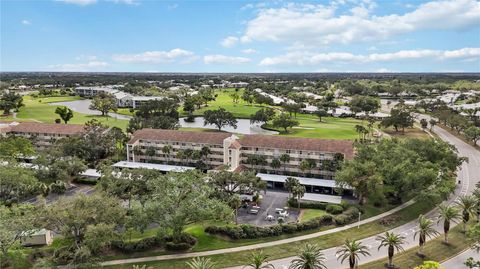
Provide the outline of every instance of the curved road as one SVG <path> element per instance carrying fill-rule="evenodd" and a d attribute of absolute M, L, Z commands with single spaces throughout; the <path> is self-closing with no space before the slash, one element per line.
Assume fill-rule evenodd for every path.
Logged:
<path fill-rule="evenodd" d="M 469 193 L 475 188 L 475 183 L 479 181 L 480 177 L 480 153 L 471 146 L 442 129 L 438 127 L 434 127 L 434 131 L 441 139 L 450 143 L 457 147 L 460 156 L 464 156 L 469 158 L 469 162 L 462 165 L 458 173 L 458 178 L 463 183 L 457 189 L 448 203 L 453 202 L 459 195 Z M 345 226 L 329 230 L 297 237 L 258 244 L 232 248 L 208 251 L 166 255 L 118 260 L 107 261 L 100 264 L 105 265 L 112 265 L 138 263 L 144 262 L 194 257 L 236 252 L 261 248 L 303 240 L 320 236 L 326 234 L 337 232 L 355 227 L 359 223 L 354 223 Z M 386 257 L 386 250 L 377 251 L 378 244 L 375 239 L 376 236 L 371 236 L 360 241 L 371 248 L 371 256 L 360 259 L 362 264 L 368 262 Z M 413 240 L 413 234 L 417 225 L 417 221 L 413 221 L 391 230 L 396 233 L 400 233 L 407 237 L 407 242 L 404 246 L 405 249 L 417 246 L 417 242 Z M 331 248 L 322 251 L 327 259 L 326 265 L 330 269 L 346 267 L 337 262 L 335 254 L 337 248 Z M 412 203 L 410 200 L 409 202 L 397 208 L 374 217 L 361 221 L 360 224 L 367 223 L 391 214 L 403 208 Z M 276 268 L 287 268 L 294 257 L 291 257 L 272 261 Z M 426 215 L 432 219 L 436 218 L 437 210 L 433 210 Z M 442 233 L 441 225 L 436 228 Z M 233 268 L 244 268 L 242 266 Z"/>
<path fill-rule="evenodd" d="M 468 157 L 469 161 L 463 163 L 458 172 L 458 179 L 462 182 L 457 187 L 455 193 L 446 203 L 451 203 L 460 195 L 470 194 L 474 189 L 476 183 L 480 181 L 480 152 L 468 144 L 451 134 L 447 131 L 439 127 L 434 127 L 433 131 L 443 140 L 457 147 L 459 156 Z M 359 241 L 370 248 L 371 256 L 361 257 L 360 264 L 366 263 L 387 257 L 387 251 L 384 247 L 378 252 L 378 242 L 375 240 L 376 236 L 372 236 Z M 394 233 L 405 235 L 406 239 L 406 243 L 403 247 L 407 249 L 418 246 L 418 241 L 412 239 L 417 226 L 417 221 L 413 221 L 391 230 Z M 336 253 L 337 247 L 323 250 L 326 260 L 326 265 L 328 269 L 343 268 L 349 266 L 346 264 L 342 265 L 337 260 Z M 293 257 L 290 257 L 282 259 L 276 260 L 270 262 L 278 269 L 288 268 Z M 447 268 L 464 268 L 462 259 L 458 258 L 448 262 L 448 266 L 455 265 Z M 438 212 L 435 208 L 425 216 L 436 221 Z M 439 232 L 443 233 L 442 221 L 436 227 Z M 418 117 L 430 119 L 425 114 Z M 243 267 L 231 267 L 238 269 Z"/>

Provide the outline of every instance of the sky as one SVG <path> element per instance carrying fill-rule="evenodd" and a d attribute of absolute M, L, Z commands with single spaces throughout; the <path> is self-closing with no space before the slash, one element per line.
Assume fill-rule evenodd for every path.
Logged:
<path fill-rule="evenodd" d="M 0 71 L 144 72 L 372 72 L 480 72 L 480 1 L 468 0 L 442 0 L 434 1 L 384 0 L 284 1 L 192 1 L 92 0 L 44 0 L 28 1 L 0 0 Z"/>

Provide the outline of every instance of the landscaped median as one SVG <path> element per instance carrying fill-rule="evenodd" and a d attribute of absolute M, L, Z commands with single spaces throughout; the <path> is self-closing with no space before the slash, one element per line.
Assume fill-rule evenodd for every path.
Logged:
<path fill-rule="evenodd" d="M 248 261 L 251 253 L 251 249 L 261 249 L 272 259 L 277 259 L 296 255 L 301 246 L 307 242 L 316 244 L 323 249 L 334 247 L 342 244 L 346 238 L 355 239 L 362 239 L 402 225 L 417 218 L 419 214 L 425 213 L 431 210 L 435 206 L 424 203 L 416 202 L 392 214 L 385 212 L 382 216 L 387 216 L 370 222 L 367 219 L 358 229 L 355 223 L 341 227 L 294 238 L 275 241 L 256 245 L 252 245 L 227 249 L 223 249 L 193 253 L 176 254 L 135 259 L 119 260 L 111 261 L 102 263 L 107 267 L 114 268 L 131 268 L 131 264 L 147 264 L 155 268 L 184 268 L 186 263 L 191 257 L 200 256 L 209 256 L 212 260 L 225 267 L 246 264 Z"/>
<path fill-rule="evenodd" d="M 427 242 L 423 250 L 424 258 L 420 257 L 417 253 L 419 247 L 411 248 L 403 252 L 398 253 L 394 256 L 393 263 L 400 268 L 410 269 L 421 264 L 425 261 L 437 261 L 441 262 L 447 260 L 468 248 L 470 245 L 465 234 L 462 231 L 462 225 L 458 225 L 449 232 L 449 244 L 444 244 L 442 235 L 432 240 Z M 358 268 L 373 269 L 383 269 L 388 260 L 389 259 L 385 258 L 362 265 Z"/>

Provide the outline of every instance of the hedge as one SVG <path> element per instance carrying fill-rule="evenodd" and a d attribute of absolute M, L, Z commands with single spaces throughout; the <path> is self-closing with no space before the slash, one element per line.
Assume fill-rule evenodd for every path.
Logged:
<path fill-rule="evenodd" d="M 124 241 L 118 240 L 111 243 L 112 247 L 124 253 L 138 252 L 147 250 L 158 247 L 164 247 L 169 250 L 174 251 L 184 251 L 189 249 L 196 244 L 197 241 L 196 238 L 188 234 L 184 233 L 179 238 L 178 242 L 173 242 L 173 238 L 170 236 L 166 236 L 161 238 L 156 236 L 152 237 L 145 238 L 137 241 Z"/>
<path fill-rule="evenodd" d="M 344 210 L 344 208 L 340 205 L 330 204 L 326 206 L 326 211 L 331 214 L 337 215 L 342 213 Z"/>
<path fill-rule="evenodd" d="M 246 224 L 235 226 L 227 225 L 229 226 L 209 226 L 204 229 L 206 233 L 227 236 L 230 238 L 235 240 L 240 239 L 252 239 L 276 236 L 284 234 L 290 234 L 298 232 L 316 229 L 326 225 L 333 225 L 342 226 L 357 220 L 360 210 L 357 206 L 348 204 L 336 205 L 324 203 L 308 203 L 308 204 L 318 206 L 324 206 L 325 210 L 328 206 L 332 212 L 340 212 L 334 216 L 327 214 L 310 220 L 305 222 L 295 223 L 279 224 L 265 227 Z M 302 207 L 304 204 L 302 201 Z"/>
<path fill-rule="evenodd" d="M 331 215 L 327 214 L 310 220 L 305 222 L 296 223 L 280 224 L 269 226 L 264 227 L 245 224 L 240 225 L 236 226 L 209 226 L 205 228 L 205 232 L 212 234 L 227 236 L 233 239 L 252 239 L 266 237 L 276 236 L 284 234 L 288 234 L 315 229 L 327 225 L 333 224 L 333 219 Z"/>

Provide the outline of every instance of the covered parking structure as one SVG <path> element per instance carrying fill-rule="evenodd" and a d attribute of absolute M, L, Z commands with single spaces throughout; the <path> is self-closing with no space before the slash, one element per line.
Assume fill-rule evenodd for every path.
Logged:
<path fill-rule="evenodd" d="M 347 195 L 352 193 L 351 188 L 347 188 L 339 186 L 334 180 L 330 180 L 314 178 L 300 177 L 295 176 L 294 178 L 298 179 L 300 183 L 306 187 L 306 193 L 302 200 L 319 201 L 336 203 L 340 203 L 341 199 L 341 195 L 347 194 Z M 270 174 L 258 173 L 256 176 L 262 180 L 267 182 L 267 187 L 274 189 L 285 189 L 284 185 L 287 178 L 292 177 L 282 175 Z M 343 190 L 342 194 L 338 193 L 338 188 Z"/>
<path fill-rule="evenodd" d="M 111 165 L 114 167 L 122 169 L 128 168 L 126 169 L 150 169 L 160 171 L 165 173 L 170 172 L 186 172 L 184 171 L 195 169 L 194 167 L 180 166 L 173 165 L 159 164 L 147 163 L 137 162 L 121 161 Z"/>

